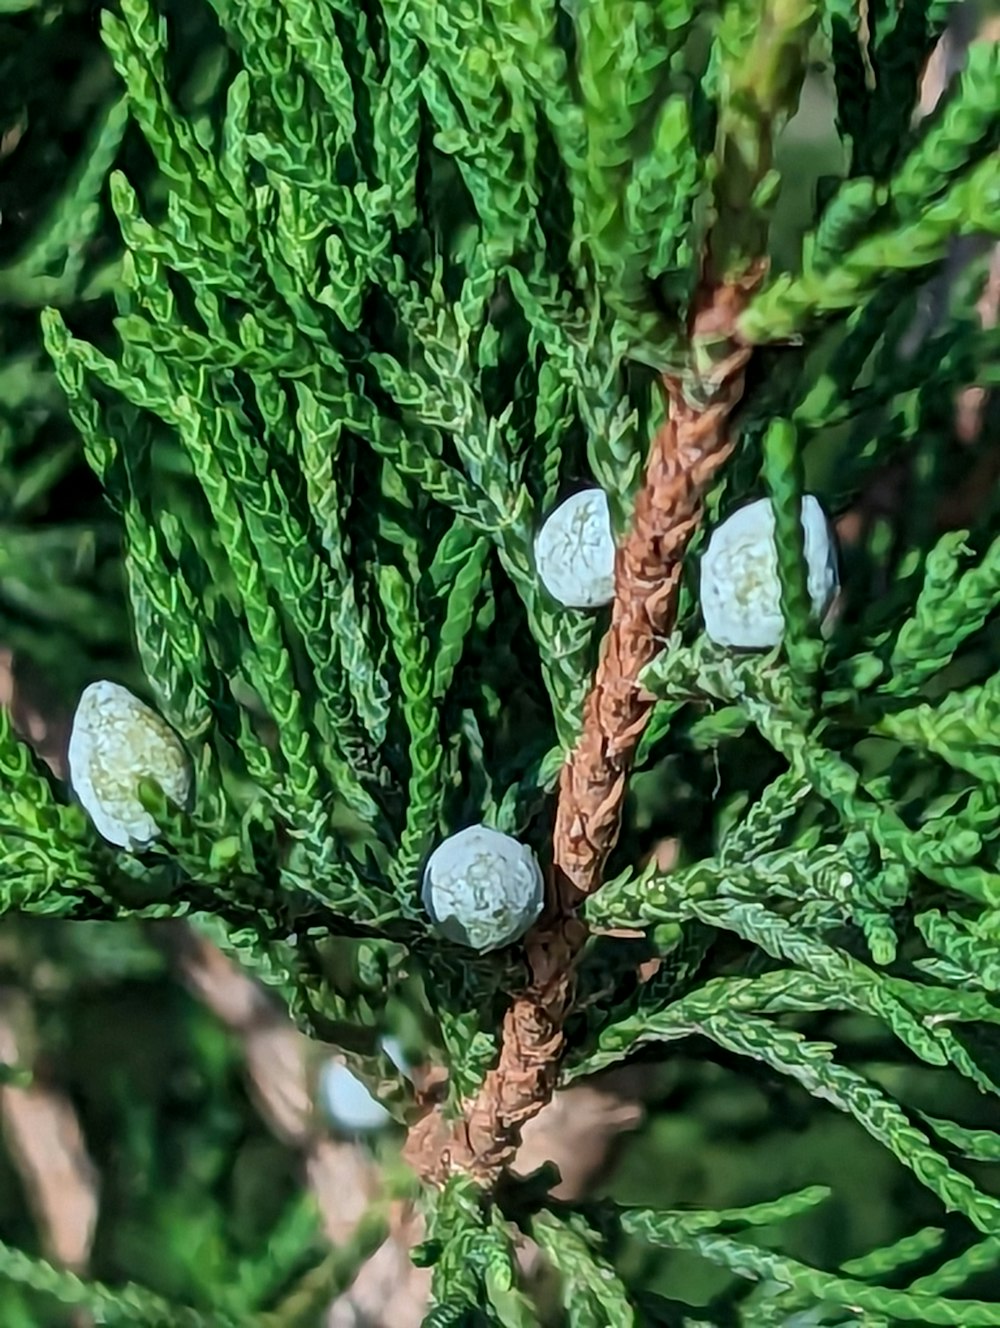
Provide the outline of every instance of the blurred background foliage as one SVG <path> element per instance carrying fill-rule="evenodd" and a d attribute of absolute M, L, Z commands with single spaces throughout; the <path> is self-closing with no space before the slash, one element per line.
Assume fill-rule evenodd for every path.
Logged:
<path fill-rule="evenodd" d="M 170 946 L 139 924 L 89 924 L 5 919 L 0 927 L 0 1039 L 11 1082 L 0 1089 L 5 1141 L 0 1151 L 0 1239 L 29 1252 L 53 1254 L 36 1180 L 19 1147 L 10 1102 L 31 1085 L 56 1094 L 78 1124 L 89 1162 L 83 1171 L 97 1207 L 92 1246 L 81 1251 L 80 1270 L 114 1284 L 134 1279 L 182 1304 L 231 1306 L 235 1315 L 286 1303 L 284 1322 L 317 1322 L 314 1297 L 284 1301 L 315 1262 L 323 1239 L 301 1147 L 269 1122 L 251 1090 L 246 1038 L 181 982 Z M 126 126 L 111 65 L 99 41 L 99 4 L 90 0 L 0 0 L 0 635 L 7 691 L 21 725 L 57 767 L 65 747 L 65 718 L 86 681 L 110 675 L 141 691 L 118 555 L 119 530 L 83 457 L 40 344 L 37 313 L 48 303 L 61 307 L 83 335 L 98 342 L 109 333 L 119 242 L 106 197 L 107 170 L 120 163 L 139 188 L 154 189 L 152 162 L 139 134 Z M 890 1242 L 939 1217 L 930 1195 L 855 1123 L 785 1083 L 684 1043 L 680 1050 L 639 1055 L 645 1119 L 613 1152 L 597 1192 L 656 1208 L 737 1206 L 758 1199 L 762 1173 L 776 1195 L 811 1183 L 831 1183 L 838 1197 L 782 1231 L 784 1249 L 811 1264 L 831 1265 Z M 828 72 L 817 67 L 780 148 L 784 186 L 772 243 L 776 264 L 795 268 L 818 182 L 842 165 Z M 710 803 L 720 749 L 708 743 L 704 749 L 672 754 L 637 782 L 620 854 L 631 860 L 663 834 L 667 802 L 690 836 L 692 808 Z M 874 1020 L 834 1015 L 837 1043 L 901 1099 L 928 1112 L 976 1121 L 987 1108 L 971 1088 L 965 1104 L 955 1103 L 955 1078 L 894 1064 Z M 168 3 L 175 92 L 186 113 L 211 116 L 228 61 L 208 4 Z M 708 1302 L 730 1277 L 686 1256 L 650 1251 L 638 1243 L 622 1255 L 651 1298 Z M 83 1321 L 0 1281 L 0 1322 L 7 1328 L 78 1325 Z M 875 476 L 865 511 L 876 531 L 850 558 L 891 546 L 902 482 L 892 474 Z M 975 444 L 949 461 L 949 492 L 959 492 L 998 438 L 995 402 Z M 836 494 L 838 452 L 848 433 L 832 429 L 822 447 L 812 444 L 810 489 Z M 968 1285 L 967 1295 L 1000 1300 L 1000 1279 Z M 986 1166 L 969 1165 L 978 1186 L 1000 1195 Z M 924 306 L 915 294 L 905 305 L 901 336 Z M 336 1266 L 326 1268 L 319 1301 L 337 1292 Z M 163 474 L 183 490 L 183 468 L 164 459 Z"/>

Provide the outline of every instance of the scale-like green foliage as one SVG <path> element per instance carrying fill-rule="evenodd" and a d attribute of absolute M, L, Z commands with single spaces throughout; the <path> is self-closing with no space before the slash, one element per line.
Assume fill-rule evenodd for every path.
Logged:
<path fill-rule="evenodd" d="M 1000 382 L 1000 333 L 975 310 L 988 274 L 982 254 L 947 286 L 938 320 L 910 350 L 922 293 L 963 236 L 1000 236 L 1000 63 L 995 42 L 975 44 L 932 117 L 914 123 L 919 75 L 948 17 L 948 5 L 580 0 L 212 0 L 181 18 L 150 0 L 102 8 L 102 100 L 64 178 L 0 271 L 0 569 L 1 639 L 29 658 L 75 653 L 79 683 L 98 674 L 97 650 L 168 719 L 193 764 L 192 803 L 176 807 L 148 774 L 134 789 L 160 834 L 142 851 L 113 848 L 0 714 L 0 901 L 5 912 L 126 922 L 188 917 L 286 1004 L 300 1026 L 337 1045 L 403 1126 L 414 1122 L 414 1096 L 378 1045 L 390 1003 L 418 1005 L 430 1052 L 448 1071 L 445 1120 L 459 1114 L 496 1064 L 505 1004 L 526 978 L 520 948 L 471 955 L 439 937 L 420 899 L 425 859 L 445 837 L 479 821 L 519 837 L 549 869 L 558 774 L 578 741 L 610 614 L 556 604 L 535 569 L 535 535 L 555 505 L 585 483 L 606 491 L 617 540 L 628 539 L 649 448 L 671 409 L 723 430 L 718 384 L 735 347 L 754 353 L 727 463 L 705 505 L 711 527 L 752 497 L 772 502 L 781 642 L 766 650 L 725 649 L 704 632 L 696 595 L 704 532 L 692 543 L 672 631 L 638 681 L 656 701 L 636 752 L 608 876 L 581 912 L 594 934 L 582 954 L 561 1074 L 563 1087 L 627 1060 L 676 1065 L 689 1047 L 748 1094 L 754 1084 L 881 1167 L 878 1184 L 905 1188 L 909 1229 L 873 1219 L 827 1247 L 793 1235 L 851 1207 L 848 1179 L 818 1160 L 816 1175 L 772 1177 L 763 1161 L 691 1209 L 662 1158 L 640 1204 L 618 1192 L 586 1209 L 549 1202 L 537 1177 L 491 1187 L 460 1171 L 424 1195 L 428 1230 L 416 1257 L 434 1270 L 426 1326 L 680 1323 L 672 1250 L 718 1271 L 698 1282 L 698 1322 L 984 1325 L 1000 1317 L 979 1279 L 999 1266 L 996 1111 L 1000 1014 L 1000 693 L 997 682 L 1000 510 L 989 497 L 954 531 L 937 508 L 978 458 L 956 440 L 951 401 L 963 387 Z M 80 1279 L 10 1245 L 0 1246 L 0 1282 L 111 1322 L 164 1325 L 319 1323 L 323 1297 L 346 1285 L 387 1229 L 378 1203 L 352 1242 L 296 1283 L 316 1233 L 298 1208 L 275 1217 L 270 1268 L 258 1251 L 204 1279 L 153 1275 L 150 1289 Z M 779 249 L 781 137 L 814 64 L 831 72 L 843 178 L 825 182 L 796 271 L 772 271 L 731 328 L 703 312 L 708 297 Z M 823 624 L 813 615 L 801 514 L 807 491 L 846 517 L 887 472 L 904 492 L 892 521 L 842 522 L 841 601 Z M 74 524 L 53 496 L 82 457 L 108 502 Z M 116 537 L 143 683 L 128 675 L 117 583 L 95 572 Z M 557 1278 L 551 1304 L 523 1278 L 519 1255 L 529 1235 Z M 683 454 L 661 464 L 686 494 L 700 459 Z M 670 871 L 649 850 L 668 837 L 678 850 Z"/>

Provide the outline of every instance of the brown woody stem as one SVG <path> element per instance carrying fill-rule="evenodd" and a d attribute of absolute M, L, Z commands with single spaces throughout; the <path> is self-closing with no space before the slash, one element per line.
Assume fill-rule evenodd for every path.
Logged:
<path fill-rule="evenodd" d="M 455 1170 L 466 1171 L 488 1186 L 514 1158 L 523 1125 L 550 1100 L 555 1087 L 564 1045 L 564 1024 L 572 1007 L 575 964 L 587 933 L 575 910 L 601 883 L 606 862 L 618 836 L 628 771 L 652 704 L 638 681 L 675 621 L 683 554 L 699 522 L 706 490 L 732 449 L 731 416 L 740 399 L 750 350 L 733 340 L 734 323 L 763 272 L 759 266 L 741 280 L 711 289 L 693 321 L 692 340 L 728 348 L 693 394 L 676 379 L 664 379 L 669 406 L 667 420 L 652 442 L 644 486 L 636 502 L 632 529 L 618 552 L 612 621 L 585 710 L 581 737 L 562 770 L 554 827 L 552 891 L 548 916 L 525 938 L 531 981 L 509 1007 L 503 1025 L 499 1059 L 459 1121 L 447 1121 L 438 1107 L 413 1126 L 406 1150 L 410 1161 L 425 1178 L 440 1184 Z"/>

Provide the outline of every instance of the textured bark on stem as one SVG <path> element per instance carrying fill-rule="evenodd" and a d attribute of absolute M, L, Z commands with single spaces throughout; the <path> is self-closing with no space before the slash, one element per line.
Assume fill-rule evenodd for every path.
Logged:
<path fill-rule="evenodd" d="M 669 407 L 667 420 L 652 442 L 643 488 L 637 499 L 631 531 L 618 550 L 612 620 L 585 709 L 582 733 L 561 774 L 553 838 L 553 873 L 547 914 L 524 938 L 531 982 L 513 1001 L 504 1019 L 499 1060 L 459 1120 L 446 1120 L 437 1108 L 413 1126 L 406 1150 L 411 1163 L 425 1179 L 441 1184 L 453 1170 L 467 1171 L 483 1184 L 491 1185 L 514 1158 L 523 1125 L 549 1101 L 555 1088 L 564 1042 L 564 1024 L 572 1006 L 575 962 L 587 933 L 574 911 L 600 885 L 607 859 L 617 839 L 628 770 L 653 702 L 637 681 L 674 623 L 684 550 L 700 519 L 705 492 L 734 445 L 728 423 L 742 395 L 749 349 L 732 340 L 735 321 L 763 273 L 757 266 L 742 280 L 710 288 L 693 322 L 692 341 L 727 347 L 727 353 L 698 384 L 699 405 L 692 405 L 679 378 L 664 378 Z"/>

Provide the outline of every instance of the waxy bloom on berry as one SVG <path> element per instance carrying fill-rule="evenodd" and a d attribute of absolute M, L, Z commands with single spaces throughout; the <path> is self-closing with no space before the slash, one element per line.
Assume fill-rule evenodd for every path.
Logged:
<path fill-rule="evenodd" d="M 584 609 L 602 606 L 614 599 L 615 546 L 606 494 L 600 488 L 591 488 L 573 495 L 554 510 L 544 523 L 535 541 L 535 557 L 538 574 L 549 593 L 563 606 Z"/>
<path fill-rule="evenodd" d="M 782 638 L 784 627 L 780 604 L 780 586 L 777 552 L 774 539 L 774 512 L 770 499 L 764 498 L 740 508 L 714 530 L 700 566 L 700 599 L 706 634 L 717 645 L 761 649 L 775 646 Z M 808 591 L 815 617 L 822 619 L 832 604 L 839 585 L 834 538 L 819 502 L 808 494 L 802 498 L 801 515 L 804 538 Z"/>
<path fill-rule="evenodd" d="M 191 790 L 191 767 L 185 748 L 176 734 L 158 714 L 122 686 L 107 680 L 90 684 L 82 694 L 75 713 L 69 745 L 69 772 L 73 788 L 100 835 L 115 845 L 135 852 L 148 846 L 159 834 L 156 823 L 140 802 L 138 790 L 141 779 L 153 779 L 172 802 L 185 805 Z"/>
<path fill-rule="evenodd" d="M 474 825 L 448 838 L 433 851 L 424 870 L 422 897 L 425 908 L 443 936 L 483 953 L 511 944 L 527 930 L 541 913 L 544 900 L 544 884 L 541 870 L 533 851 L 512 837 L 484 825 Z"/>

